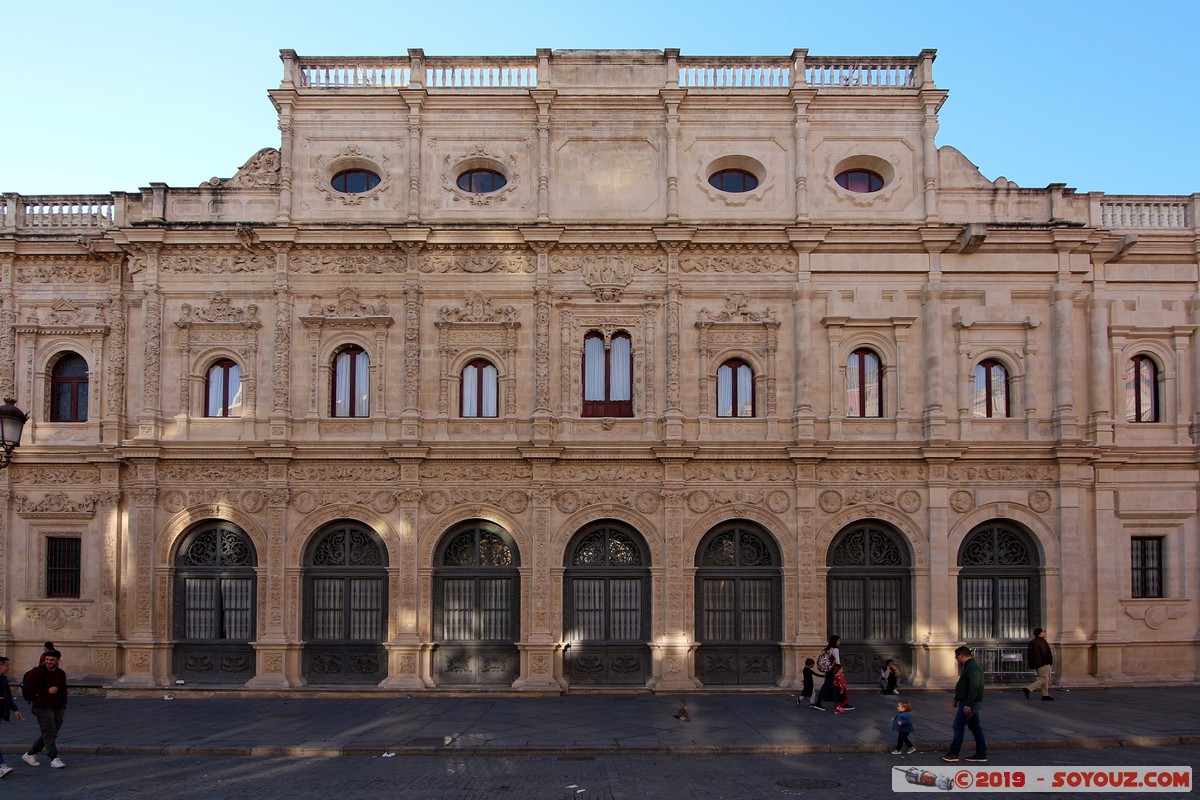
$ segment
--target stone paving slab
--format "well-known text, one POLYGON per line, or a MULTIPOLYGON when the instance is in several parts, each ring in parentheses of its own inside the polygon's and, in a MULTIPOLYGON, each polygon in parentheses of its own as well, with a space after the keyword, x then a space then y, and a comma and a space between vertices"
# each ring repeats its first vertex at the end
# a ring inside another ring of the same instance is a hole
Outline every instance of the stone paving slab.
MULTIPOLYGON (((889 724, 898 698, 862 692, 854 694, 856 709, 841 716, 797 706, 787 694, 706 694, 688 697, 643 694, 546 697, 444 696, 432 693, 401 697, 230 697, 174 692, 175 700, 94 696, 72 697, 60 741, 60 751, 68 753, 150 755, 279 756, 306 757, 357 755, 479 755, 714 754, 739 753, 756 755, 887 751, 895 741, 889 724), (675 719, 681 700, 686 700, 690 722, 675 719)), ((1200 693, 1193 687, 1061 691, 1053 704, 1025 700, 1019 689, 988 692, 981 713, 990 749, 1146 747, 1200 743, 1200 693)), ((914 704, 915 742, 922 751, 944 750, 950 740, 952 713, 949 693, 912 691, 903 696, 914 704)), ((19 755, 37 735, 36 724, 28 714, 25 722, 0 725, 0 748, 19 755)))

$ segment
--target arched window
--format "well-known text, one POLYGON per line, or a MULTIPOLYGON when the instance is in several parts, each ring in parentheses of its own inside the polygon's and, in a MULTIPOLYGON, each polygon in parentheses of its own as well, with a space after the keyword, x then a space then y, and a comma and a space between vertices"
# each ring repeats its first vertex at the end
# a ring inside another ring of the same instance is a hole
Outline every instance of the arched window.
POLYGON ((606 348, 604 336, 595 330, 585 336, 583 360, 583 392, 582 417, 632 417, 632 344, 630 335, 623 331, 614 334, 606 348))
POLYGON ((498 384, 496 367, 484 359, 475 359, 465 366, 461 375, 460 413, 462 417, 489 417, 493 418, 498 416, 498 384))
POLYGON ((350 345, 340 350, 333 359, 331 400, 332 404, 331 414, 335 417, 368 417, 370 412, 369 398, 370 394, 370 368, 368 355, 360 346, 350 345))
POLYGON ((1000 640, 1022 641, 1030 638, 1039 614, 1038 594, 1039 584, 1037 551, 1028 535, 1010 523, 995 521, 984 524, 966 537, 958 553, 961 638, 966 642, 1000 640))
POLYGON ((717 417, 751 417, 755 416, 754 395, 754 376, 751 366, 741 359, 734 358, 726 361, 717 369, 717 417))
POLYGON ((697 552, 696 595, 696 638, 700 645, 696 658, 696 673, 704 683, 775 683, 780 669, 781 610, 782 606, 779 558, 773 541, 766 532, 744 523, 734 523, 710 532, 701 543, 697 552))
POLYGON ((379 682, 386 672, 386 656, 383 646, 387 625, 387 556, 381 541, 369 528, 354 522, 335 523, 309 545, 305 560, 305 670, 311 683, 379 682))
POLYGON ((865 348, 858 348, 852 352, 847 360, 846 377, 846 405, 848 417, 870 417, 877 418, 883 416, 882 392, 882 366, 879 356, 872 350, 865 348))
POLYGON ((221 359, 211 366, 206 374, 205 417, 241 417, 242 401, 241 367, 231 359, 221 359))
POLYGON ((1130 422, 1161 422, 1158 386, 1159 380, 1158 364, 1148 355, 1140 354, 1135 356, 1127 363, 1125 381, 1126 419, 1130 422))
POLYGON ((567 550, 567 567, 564 577, 564 620, 568 645, 567 670, 572 682, 580 684, 644 684, 649 675, 650 590, 649 555, 639 534, 616 523, 601 522, 578 533, 567 550))
POLYGON ((511 684, 519 674, 519 654, 515 643, 519 636, 519 560, 516 546, 507 532, 493 523, 476 520, 448 533, 435 558, 435 630, 440 642, 435 657, 438 672, 444 683, 511 684))
POLYGON ((255 637, 256 587, 256 551, 250 539, 231 523, 204 524, 185 538, 176 556, 175 591, 175 673, 191 681, 246 681, 255 674, 255 659, 251 642, 255 637))
POLYGON ((1003 365, 993 359, 985 359, 975 366, 974 374, 972 404, 974 416, 978 418, 1008 418, 1010 414, 1008 373, 1003 365))
POLYGON ((76 353, 64 353, 57 358, 51 370, 51 422, 86 422, 88 418, 89 378, 87 362, 76 353))
POLYGON ((827 630, 843 638, 842 659, 847 675, 873 679, 878 677, 878 664, 889 657, 907 663, 912 623, 912 573, 910 552, 901 534, 886 523, 869 520, 847 527, 836 537, 828 552, 827 601, 828 605, 827 630))

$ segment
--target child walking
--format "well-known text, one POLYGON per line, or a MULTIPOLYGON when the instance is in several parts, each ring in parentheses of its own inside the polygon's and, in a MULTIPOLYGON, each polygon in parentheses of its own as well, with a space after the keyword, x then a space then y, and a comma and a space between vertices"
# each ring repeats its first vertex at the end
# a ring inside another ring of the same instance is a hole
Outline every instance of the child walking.
POLYGON ((911 718, 912 703, 907 700, 902 700, 897 703, 897 713, 892 719, 892 730, 897 732, 897 741, 896 748, 892 751, 892 755, 909 754, 915 753, 916 749, 908 735, 915 730, 911 718))
POLYGON ((849 710, 856 708, 850 704, 850 700, 847 689, 848 685, 841 664, 835 664, 832 670, 834 676, 833 683, 833 687, 835 706, 835 714, 843 714, 849 710))
POLYGON ((807 657, 803 671, 803 683, 801 696, 808 701, 810 708, 818 708, 819 701, 815 681, 816 678, 824 679, 824 673, 817 672, 815 668, 815 660, 807 657))

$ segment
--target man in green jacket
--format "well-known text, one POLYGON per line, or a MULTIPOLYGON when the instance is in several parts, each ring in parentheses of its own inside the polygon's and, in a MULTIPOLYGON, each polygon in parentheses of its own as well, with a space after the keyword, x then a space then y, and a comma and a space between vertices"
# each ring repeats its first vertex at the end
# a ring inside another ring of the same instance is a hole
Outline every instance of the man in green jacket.
POLYGON ((974 658, 971 649, 965 646, 960 646, 954 652, 955 658, 961 668, 961 673, 955 689, 955 697, 951 705, 956 709, 953 725, 953 738, 950 749, 941 759, 947 762, 956 762, 960 760, 959 752, 964 738, 964 729, 969 727, 974 737, 976 749, 974 755, 966 757, 966 761, 984 763, 988 762, 986 744, 979 717, 979 709, 983 701, 984 679, 982 668, 974 658))

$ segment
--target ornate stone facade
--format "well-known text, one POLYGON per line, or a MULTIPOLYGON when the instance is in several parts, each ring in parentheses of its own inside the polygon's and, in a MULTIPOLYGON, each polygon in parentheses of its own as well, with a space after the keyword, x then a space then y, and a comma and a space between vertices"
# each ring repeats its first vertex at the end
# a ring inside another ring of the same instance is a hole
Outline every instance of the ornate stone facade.
POLYGON ((1200 407, 1198 197, 1118 197, 989 181, 957 150, 934 142, 945 91, 934 84, 932 50, 911 58, 683 57, 676 51, 540 51, 532 58, 431 58, 416 50, 391 60, 305 58, 283 51, 284 80, 270 95, 280 115, 281 146, 260 148, 230 179, 87 198, 0 196, 0 385, 33 415, 0 494, 0 647, 23 664, 51 637, 81 680, 149 687, 191 681, 275 689, 324 682, 411 690, 464 685, 554 692, 577 685, 685 690, 703 685, 797 686, 804 659, 836 632, 859 679, 893 656, 917 685, 940 686, 953 680, 952 647, 968 640, 1000 671, 1037 625, 1049 629, 1063 683, 1194 682, 1200 669, 1196 487, 1200 407), (87 363, 84 395, 61 367, 71 354, 87 363), (188 546, 213 530, 239 554, 188 546))

